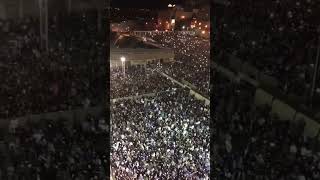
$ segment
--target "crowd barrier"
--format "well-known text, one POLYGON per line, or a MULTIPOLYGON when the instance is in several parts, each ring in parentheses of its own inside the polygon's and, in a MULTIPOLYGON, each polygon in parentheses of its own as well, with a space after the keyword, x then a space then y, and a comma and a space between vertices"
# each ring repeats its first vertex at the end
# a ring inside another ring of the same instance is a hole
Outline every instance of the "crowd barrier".
POLYGON ((316 137, 320 129, 320 124, 315 120, 311 118, 305 114, 298 111, 291 106, 273 97, 272 95, 265 91, 261 89, 257 89, 255 96, 255 101, 257 105, 269 105, 273 108, 271 112, 278 115, 280 119, 285 120, 292 120, 297 122, 302 120, 305 122, 305 126, 304 131, 305 135, 309 137, 316 137))
POLYGON ((182 78, 181 82, 186 85, 193 89, 197 89, 198 88, 189 82, 183 79, 182 78))
MULTIPOLYGON (((190 90, 190 94, 194 96, 195 98, 199 100, 204 101, 207 106, 210 105, 210 99, 207 98, 192 89, 197 89, 196 87, 187 81, 183 80, 180 82, 176 80, 170 76, 165 73, 161 72, 162 71, 157 71, 157 72, 166 77, 183 88, 188 87, 190 90)), ((148 94, 143 94, 135 96, 131 96, 127 97, 112 99, 111 101, 112 103, 116 102, 120 100, 130 99, 134 99, 144 97, 146 96, 151 97, 156 95, 156 93, 150 93, 148 94)), ((162 92, 164 92, 163 90, 162 92)))
POLYGON ((195 98, 199 100, 204 101, 206 105, 210 105, 210 99, 207 98, 195 91, 192 89, 197 89, 196 87, 187 81, 183 80, 180 82, 176 80, 168 75, 162 72, 158 71, 158 73, 159 73, 171 80, 182 87, 183 88, 187 87, 188 88, 190 89, 190 93, 192 96, 193 94, 195 98))
MULTIPOLYGON (((261 86, 261 80, 267 81, 267 83, 273 87, 277 85, 278 81, 273 78, 273 77, 259 73, 257 75, 257 71, 251 69, 252 67, 247 68, 246 72, 251 73, 251 75, 256 75, 258 76, 250 76, 240 72, 236 73, 216 63, 213 63, 213 67, 215 67, 218 71, 222 73, 227 77, 234 81, 238 81, 238 77, 239 78, 248 82, 256 86, 256 90, 254 100, 255 106, 260 106, 267 105, 271 107, 271 114, 276 114, 280 120, 288 120, 298 122, 302 120, 305 122, 304 133, 307 137, 313 138, 317 136, 319 132, 320 128, 320 124, 309 115, 306 113, 299 111, 299 109, 285 102, 280 98, 271 93, 272 91, 268 92, 267 90, 263 89, 263 86, 261 86)), ((301 97, 291 95, 290 97, 297 101, 301 101, 301 97)), ((241 68, 243 70, 243 64, 241 68)), ((320 141, 320 137, 319 138, 320 141)))
POLYGON ((255 95, 255 104, 259 106, 266 105, 270 106, 271 108, 273 101, 273 96, 270 94, 261 89, 257 89, 255 95))
POLYGON ((149 93, 147 94, 143 94, 135 96, 131 96, 119 98, 112 99, 111 102, 114 103, 118 101, 124 100, 135 99, 145 97, 152 97, 156 95, 156 93, 149 93))
MULTIPOLYGON (((240 74, 240 78, 256 86, 257 87, 263 87, 263 89, 267 89, 269 91, 267 92, 272 92, 272 94, 277 96, 277 98, 290 103, 296 109, 297 109, 302 112, 309 115, 309 116, 316 117, 317 110, 308 108, 305 107, 306 100, 305 98, 291 93, 292 94, 287 94, 283 93, 283 91, 280 87, 281 83, 277 78, 260 71, 257 68, 246 62, 241 61, 240 59, 234 56, 229 54, 228 59, 224 68, 228 70, 231 69, 235 75, 235 76, 239 76, 240 74)), ((227 76, 231 76, 228 73, 227 76)))
POLYGON ((206 106, 210 106, 210 100, 200 94, 195 91, 191 89, 190 90, 190 94, 194 96, 195 98, 199 100, 204 101, 206 106))
MULTIPOLYGON (((111 102, 114 103, 118 101, 131 99, 135 99, 145 97, 151 97, 156 96, 157 93, 162 93, 166 91, 160 91, 162 92, 153 93, 143 94, 135 96, 132 96, 120 98, 112 99, 111 102)), ((197 99, 205 102, 205 103, 208 107, 210 104, 210 100, 193 90, 191 88, 190 91, 190 95, 192 95, 197 99)))
POLYGON ((4 119, 0 120, 0 125, 1 131, 6 132, 7 132, 19 126, 23 125, 28 122, 39 122, 43 120, 57 120, 62 119, 70 123, 71 124, 75 121, 81 121, 85 120, 88 115, 95 117, 97 117, 101 115, 105 112, 105 109, 101 107, 92 107, 88 108, 85 108, 67 111, 54 112, 50 113, 46 113, 34 115, 28 115, 21 117, 14 118, 8 119, 4 119))
POLYGON ((296 114, 296 110, 287 104, 278 99, 274 99, 272 103, 271 109, 271 113, 273 114, 277 114, 279 116, 280 120, 294 120, 295 114, 296 114))

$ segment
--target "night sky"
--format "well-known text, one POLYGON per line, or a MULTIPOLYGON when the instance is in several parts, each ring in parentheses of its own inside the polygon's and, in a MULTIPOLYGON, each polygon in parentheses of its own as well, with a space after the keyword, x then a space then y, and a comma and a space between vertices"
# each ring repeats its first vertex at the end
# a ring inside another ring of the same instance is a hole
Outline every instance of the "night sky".
POLYGON ((117 7, 122 8, 120 7, 129 8, 146 8, 157 9, 161 9, 166 8, 168 4, 182 4, 178 2, 183 2, 183 0, 111 0, 111 6, 113 7, 117 7))

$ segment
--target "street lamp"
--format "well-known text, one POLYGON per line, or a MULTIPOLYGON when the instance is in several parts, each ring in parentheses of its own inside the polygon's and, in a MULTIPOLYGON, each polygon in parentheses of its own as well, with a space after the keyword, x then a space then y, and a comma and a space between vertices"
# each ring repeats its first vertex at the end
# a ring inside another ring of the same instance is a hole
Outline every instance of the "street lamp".
POLYGON ((125 63, 126 59, 123 55, 120 59, 122 63, 123 72, 124 78, 125 76, 125 63))
POLYGON ((172 32, 173 30, 174 32, 175 26, 175 19, 171 19, 172 32))

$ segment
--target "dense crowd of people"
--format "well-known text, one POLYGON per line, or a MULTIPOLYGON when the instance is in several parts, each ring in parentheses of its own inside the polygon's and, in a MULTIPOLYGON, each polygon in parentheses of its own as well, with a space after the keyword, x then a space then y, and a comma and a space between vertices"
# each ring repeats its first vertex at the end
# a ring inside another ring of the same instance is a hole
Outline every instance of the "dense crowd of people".
MULTIPOLYGON (((212 66, 213 80, 212 91, 215 99, 212 103, 214 110, 212 119, 215 135, 212 147, 214 156, 213 167, 218 179, 243 180, 271 180, 275 179, 284 180, 292 179, 307 180, 315 180, 320 178, 320 152, 318 141, 319 134, 315 137, 307 137, 304 133, 305 123, 303 119, 296 121, 285 119, 280 119, 278 115, 271 112, 271 106, 256 106, 254 102, 255 87, 238 79, 231 80, 212 66)), ((279 89, 285 94, 293 94, 304 97, 309 97, 311 90, 311 86, 317 50, 319 31, 317 18, 319 14, 319 4, 314 0, 300 0, 288 1, 274 0, 270 1, 260 0, 256 1, 247 0, 243 1, 224 1, 228 3, 215 3, 214 24, 213 32, 215 41, 212 60, 227 67, 233 71, 240 68, 233 60, 238 59, 255 67, 264 74, 275 77, 278 81, 279 89)))
POLYGON ((97 28, 97 19, 93 12, 83 13, 78 13, 69 15, 62 18, 50 17, 49 24, 49 41, 48 45, 49 49, 47 52, 40 48, 39 20, 34 18, 28 18, 16 20, 4 20, 0 21, 0 37, 2 44, 0 55, 1 60, 0 69, 2 85, 0 91, 0 118, 7 118, 15 116, 22 116, 26 114, 32 114, 72 109, 77 107, 90 106, 101 104, 101 100, 105 95, 105 79, 106 70, 105 66, 106 62, 106 45, 103 33, 99 34, 97 28))
POLYGON ((210 90, 209 85, 210 69, 209 65, 210 51, 210 41, 196 36, 185 34, 177 32, 155 32, 146 36, 151 38, 160 44, 165 47, 172 48, 175 54, 175 63, 162 63, 161 66, 162 71, 179 80, 184 80, 192 84, 199 93, 209 98, 210 90))
POLYGON ((110 69, 110 82, 111 84, 110 89, 110 93, 111 99, 134 96, 153 93, 164 91, 168 90, 169 88, 178 87, 175 83, 172 82, 168 79, 152 69, 147 69, 144 67, 138 67, 132 66, 125 69, 125 75, 122 67, 114 67, 110 69))
POLYGON ((17 124, 12 130, 9 135, 4 135, 0 144, 0 179, 13 180, 20 179, 31 180, 29 179, 64 180, 76 179, 79 180, 98 180, 107 178, 107 166, 109 159, 109 153, 107 150, 106 140, 109 134, 109 129, 104 117, 96 117, 88 115, 84 121, 80 121, 69 122, 63 119, 54 120, 43 119, 39 122, 28 122, 22 125, 17 124))
POLYGON ((182 88, 174 82, 167 78, 164 73, 183 83, 189 82, 188 86, 194 90, 205 96, 209 97, 209 54, 210 44, 208 40, 185 34, 166 32, 164 35, 156 31, 145 38, 152 38, 152 41, 165 47, 174 49, 175 55, 175 62, 171 63, 163 62, 157 62, 149 63, 145 66, 127 66, 124 73, 123 67, 111 67, 110 77, 111 93, 111 98, 116 99, 120 97, 131 97, 128 99, 119 99, 111 104, 111 132, 112 130, 111 166, 113 177, 119 179, 209 179, 210 165, 209 151, 210 141, 210 133, 209 129, 210 115, 209 105, 207 105, 203 102, 190 95, 190 89, 186 88, 182 88), (153 93, 151 96, 137 96, 153 93))
POLYGON ((215 46, 213 56, 214 61, 225 64, 228 60, 229 55, 233 56, 251 64, 264 73, 275 77, 279 82, 279 88, 286 94, 294 94, 300 96, 310 95, 313 72, 315 65, 317 49, 319 42, 318 38, 319 34, 319 22, 317 21, 319 14, 319 3, 315 0, 297 0, 289 1, 273 0, 269 1, 261 0, 256 1, 250 0, 244 1, 229 1, 229 3, 221 4, 216 3, 214 15, 215 26, 214 30, 215 46))
POLYGON ((271 107, 265 106, 254 106, 254 98, 255 88, 248 84, 243 82, 238 82, 229 79, 215 69, 214 74, 214 83, 213 90, 216 101, 213 102, 214 111, 212 119, 214 123, 215 139, 212 147, 214 151, 214 170, 218 175, 217 179, 243 180, 258 179, 270 180, 277 179, 282 180, 293 179, 297 179, 301 180, 306 179, 315 180, 320 178, 320 160, 318 144, 318 137, 312 138, 307 137, 303 134, 304 130, 304 120, 295 122, 284 119, 280 120, 276 114, 270 114, 271 107))
POLYGON ((210 138, 209 119, 210 113, 209 106, 205 105, 203 101, 197 100, 189 94, 189 90, 178 88, 172 88, 166 92, 160 92, 154 97, 145 97, 118 101, 112 104, 111 115, 112 147, 111 164, 115 179, 185 179, 192 178, 209 179, 210 165, 209 150, 210 138))

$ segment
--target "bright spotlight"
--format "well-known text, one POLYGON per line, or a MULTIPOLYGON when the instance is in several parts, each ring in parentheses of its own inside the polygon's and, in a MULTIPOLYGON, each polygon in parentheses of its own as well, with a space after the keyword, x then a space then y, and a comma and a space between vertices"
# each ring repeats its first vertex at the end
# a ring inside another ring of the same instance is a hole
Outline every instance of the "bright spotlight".
POLYGON ((121 62, 125 62, 126 60, 126 58, 124 57, 122 57, 120 58, 121 62))

